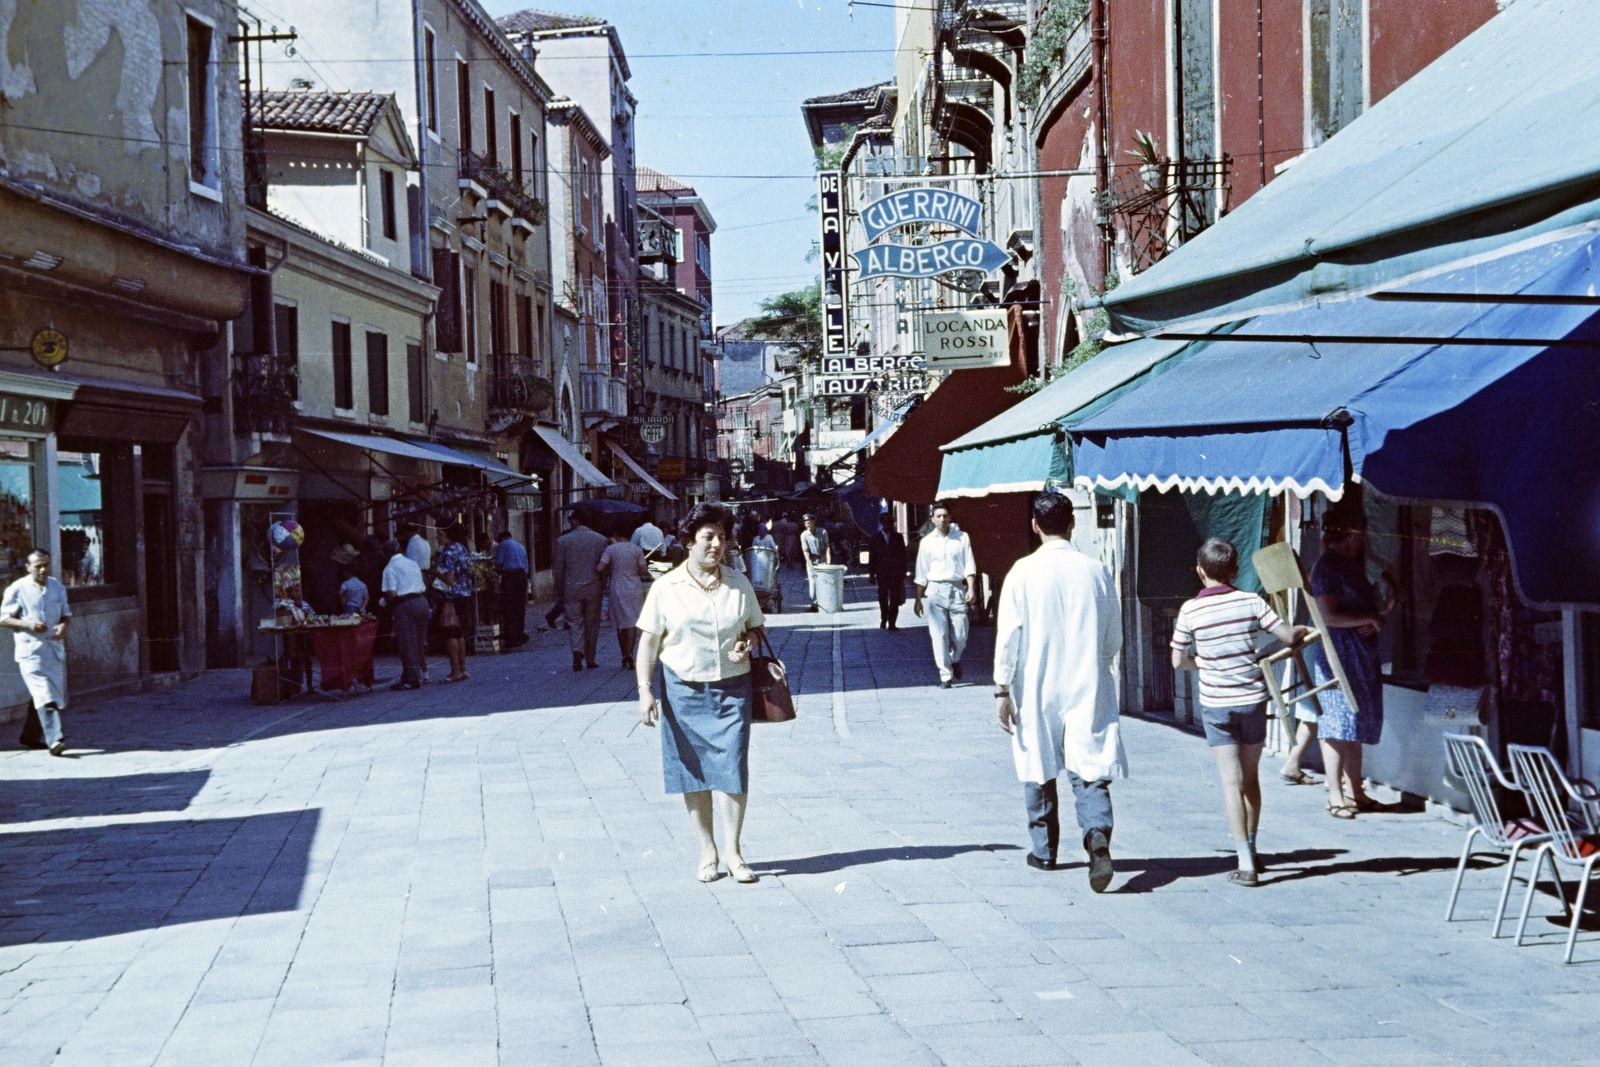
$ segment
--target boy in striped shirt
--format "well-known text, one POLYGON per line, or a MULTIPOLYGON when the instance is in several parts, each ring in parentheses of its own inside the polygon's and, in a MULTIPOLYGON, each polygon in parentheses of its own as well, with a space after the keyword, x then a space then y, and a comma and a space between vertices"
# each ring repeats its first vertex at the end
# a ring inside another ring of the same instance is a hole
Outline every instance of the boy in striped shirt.
POLYGON ((1239 869, 1228 876, 1231 883, 1251 887, 1259 885, 1255 849, 1261 802, 1258 767, 1266 732, 1268 692, 1259 662, 1258 639, 1264 632, 1289 645, 1308 631, 1284 623, 1259 595, 1236 589, 1229 584, 1238 575, 1237 549, 1228 541, 1214 538, 1204 542, 1197 555, 1197 572, 1205 588, 1180 608, 1171 643, 1173 668, 1198 670, 1202 724, 1221 777, 1226 814, 1239 857, 1239 869))

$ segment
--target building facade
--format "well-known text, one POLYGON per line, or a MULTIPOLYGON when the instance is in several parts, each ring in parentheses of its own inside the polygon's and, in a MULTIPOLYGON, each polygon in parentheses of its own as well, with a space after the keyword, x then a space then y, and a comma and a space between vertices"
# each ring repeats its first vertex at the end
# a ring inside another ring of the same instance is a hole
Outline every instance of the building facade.
MULTIPOLYGON (((7 118, 0 130, 0 467, 0 578, 18 578, 33 548, 50 550, 76 619, 66 638, 70 700, 139 686, 159 675, 190 675, 205 667, 206 600, 203 594, 202 413, 216 404, 227 380, 226 324, 244 309, 253 273, 245 262, 244 174, 236 44, 238 11, 230 0, 198 0, 183 8, 141 2, 13 5, 0 23, 0 93, 7 118)), ((9 632, 0 635, 0 719, 25 713, 29 698, 11 662, 9 632)))

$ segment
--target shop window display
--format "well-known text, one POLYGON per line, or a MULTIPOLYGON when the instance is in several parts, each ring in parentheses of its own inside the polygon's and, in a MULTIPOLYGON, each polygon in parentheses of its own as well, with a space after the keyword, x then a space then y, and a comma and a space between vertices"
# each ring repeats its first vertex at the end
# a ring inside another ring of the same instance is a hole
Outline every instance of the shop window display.
POLYGON ((108 584, 106 516, 103 480, 103 458, 101 453, 62 451, 58 453, 57 467, 61 499, 60 512, 61 558, 58 577, 69 587, 98 586, 108 584))
POLYGON ((34 473, 30 444, 24 441, 0 440, 0 563, 5 569, 4 579, 8 583, 26 573, 26 559, 34 546, 33 534, 34 473))

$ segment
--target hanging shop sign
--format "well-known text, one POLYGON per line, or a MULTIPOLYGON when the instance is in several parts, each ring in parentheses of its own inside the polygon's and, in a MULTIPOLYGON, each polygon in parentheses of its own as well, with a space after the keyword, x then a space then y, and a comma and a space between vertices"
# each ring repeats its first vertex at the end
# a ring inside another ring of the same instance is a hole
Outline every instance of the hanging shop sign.
POLYGON ((923 345, 929 367, 936 370, 980 369, 1007 365, 1010 361, 1008 317, 1004 308, 924 314, 922 321, 923 345))
POLYGON ((686 467, 684 459, 679 457, 663 457, 658 463, 656 473, 657 480, 667 483, 682 482, 686 475, 686 467))
POLYGON ((825 376, 876 376, 898 371, 924 371, 927 366, 926 360, 919 354, 888 356, 825 357, 820 361, 819 374, 825 376))
POLYGON ((860 216, 870 244, 895 227, 918 223, 945 224, 975 237, 979 235, 982 217, 982 204, 978 201, 947 190, 926 188, 912 188, 884 196, 868 204, 862 211, 860 216))
POLYGON ((668 419, 663 416, 650 416, 641 420, 640 431, 641 438, 648 444, 658 444, 665 439, 668 419))
POLYGON ((823 324, 823 355, 845 355, 849 347, 849 330, 847 296, 847 269, 844 238, 845 214, 841 172, 834 170, 819 173, 818 199, 820 226, 820 251, 822 260, 821 309, 823 324))
POLYGON ((927 388, 927 378, 922 372, 913 372, 892 383, 886 383, 881 377, 872 375, 820 376, 814 380, 813 396, 849 396, 888 392, 907 395, 924 393, 927 388))
POLYGON ((987 274, 999 269, 1010 260, 1006 251, 991 241, 974 238, 963 238, 943 241, 925 245, 872 245, 860 252, 851 253, 858 265, 860 278, 864 280, 881 277, 931 279, 950 272, 976 270, 987 274))

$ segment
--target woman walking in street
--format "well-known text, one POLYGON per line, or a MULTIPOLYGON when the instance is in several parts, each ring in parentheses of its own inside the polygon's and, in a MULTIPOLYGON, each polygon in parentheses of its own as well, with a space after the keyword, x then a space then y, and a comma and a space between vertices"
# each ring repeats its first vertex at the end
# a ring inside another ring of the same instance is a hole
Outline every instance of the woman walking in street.
MULTIPOLYGON (((1379 743, 1383 724, 1383 694, 1378 639, 1387 607, 1366 575, 1366 522, 1359 501, 1337 504, 1322 517, 1323 552, 1311 571, 1311 587, 1330 631, 1330 638, 1358 707, 1353 708, 1337 687, 1318 695, 1322 713, 1319 727, 1329 798, 1326 810, 1336 818, 1353 819, 1357 812, 1380 807, 1364 790, 1362 770, 1363 745, 1379 743)), ((1318 685, 1333 678, 1325 654, 1319 644, 1313 655, 1313 673, 1318 685)))
POLYGON ((606 593, 611 621, 616 631, 623 669, 634 667, 634 651, 637 638, 636 626, 645 598, 645 583, 650 578, 644 551, 625 535, 614 531, 611 535, 611 542, 602 553, 596 571, 606 583, 606 593))
POLYGON ((441 546, 434 568, 436 576, 435 587, 440 592, 440 601, 436 618, 440 633, 444 637, 451 670, 446 682, 458 682, 469 679, 465 666, 465 634, 470 628, 475 634, 475 625, 472 621, 473 581, 471 557, 465 541, 466 534, 458 527, 440 527, 438 531, 441 546))
POLYGON ((637 623, 640 634, 637 662, 640 717, 645 726, 661 726, 665 791, 682 794, 700 843, 698 878, 705 883, 720 877, 718 848, 713 831, 713 792, 723 831, 722 857, 735 880, 746 884, 758 880, 739 850, 748 789, 748 754, 753 696, 751 650, 763 635, 764 619, 749 581, 721 561, 734 524, 732 514, 718 504, 697 505, 682 527, 689 559, 653 583, 637 623), (661 699, 657 699, 656 670, 658 658, 662 669, 661 699))

